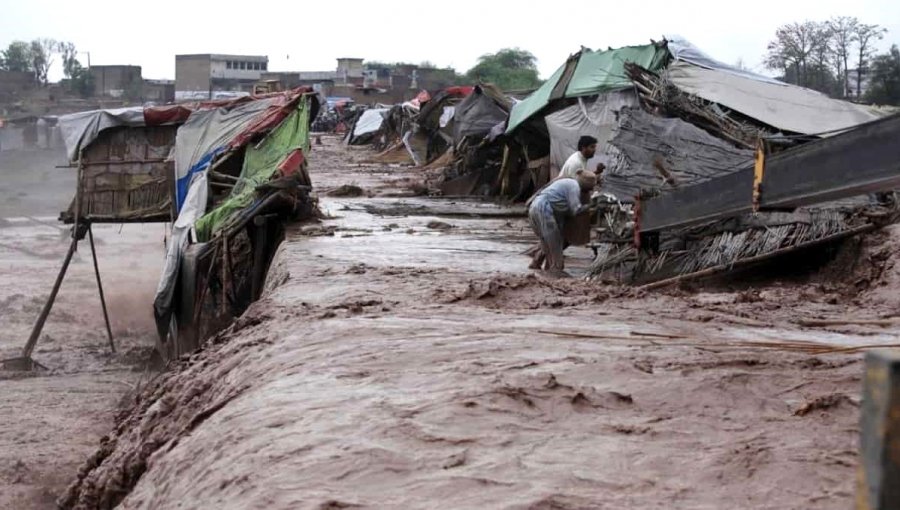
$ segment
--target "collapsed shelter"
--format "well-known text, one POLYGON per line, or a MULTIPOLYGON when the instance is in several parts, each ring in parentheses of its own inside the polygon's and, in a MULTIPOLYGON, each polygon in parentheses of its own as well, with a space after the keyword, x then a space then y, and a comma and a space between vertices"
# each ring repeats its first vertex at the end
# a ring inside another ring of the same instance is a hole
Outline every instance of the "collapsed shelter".
MULTIPOLYGON (((320 106, 310 89, 300 88, 290 91, 230 100, 156 107, 90 111, 61 117, 59 121, 69 159, 78 172, 75 198, 60 219, 74 225, 72 245, 55 286, 22 357, 28 360, 78 241, 90 233, 91 223, 172 222, 172 235, 168 241, 165 267, 153 306, 159 334, 157 350, 166 360, 197 349, 202 339, 219 330, 260 296, 269 261, 281 239, 282 219, 309 216, 314 210, 305 158, 309 151, 309 128, 320 106)), ((99 286, 101 277, 95 261, 99 286)))

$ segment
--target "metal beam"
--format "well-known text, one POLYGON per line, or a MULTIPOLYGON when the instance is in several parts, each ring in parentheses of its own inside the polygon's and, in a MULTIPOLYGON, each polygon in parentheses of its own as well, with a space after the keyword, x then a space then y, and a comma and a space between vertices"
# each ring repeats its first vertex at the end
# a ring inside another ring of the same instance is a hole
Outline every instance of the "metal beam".
MULTIPOLYGON (((862 125, 844 133, 800 146, 766 158, 765 169, 760 188, 759 209, 789 209, 877 191, 885 191, 900 187, 900 115, 896 115, 862 125)), ((683 188, 642 202, 639 223, 640 231, 644 233, 691 225, 752 212, 753 164, 737 172, 692 186, 683 188)))
POLYGON ((657 197, 640 201, 639 228, 642 233, 650 232, 702 223, 720 218, 734 216, 752 211, 753 167, 749 166, 736 172, 691 186, 681 188, 657 197))

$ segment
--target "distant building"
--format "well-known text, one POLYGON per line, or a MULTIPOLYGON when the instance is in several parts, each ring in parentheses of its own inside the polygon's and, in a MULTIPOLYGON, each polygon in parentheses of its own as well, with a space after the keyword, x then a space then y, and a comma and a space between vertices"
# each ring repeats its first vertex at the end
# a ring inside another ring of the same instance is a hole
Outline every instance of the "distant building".
POLYGON ((345 84, 363 85, 364 77, 364 67, 363 65, 364 59, 360 58, 337 58, 336 82, 340 84, 345 84))
POLYGON ((94 82, 94 96, 135 99, 139 99, 142 92, 142 70, 140 66, 126 65, 95 65, 88 68, 94 82))
POLYGON ((176 97, 180 99, 211 97, 210 91, 225 90, 250 92, 255 82, 277 82, 285 89, 307 86, 326 96, 337 96, 351 98, 358 103, 368 104, 373 103, 396 104, 413 98, 423 89, 434 92, 456 84, 453 70, 425 68, 410 64, 371 67, 366 65, 363 58, 337 58, 335 71, 261 71, 248 81, 235 82, 234 65, 231 69, 230 79, 214 76, 212 62, 231 59, 250 58, 219 55, 181 55, 176 58, 176 97))
MULTIPOLYGON (((33 73, 29 72, 19 72, 0 70, 0 103, 14 102, 21 96, 37 86, 33 73)), ((0 110, 0 119, 4 113, 0 110)))
POLYGON ((331 95, 331 90, 333 89, 337 74, 335 71, 292 72, 263 72, 260 81, 277 80, 283 88, 288 89, 295 88, 301 86, 307 86, 312 88, 317 92, 327 96, 331 95))
POLYGON ((175 80, 157 80, 145 79, 143 82, 143 89, 142 98, 143 102, 152 102, 158 104, 167 104, 175 101, 175 80))
POLYGON ((215 97, 217 92, 248 93, 252 91, 253 84, 260 80, 262 73, 268 71, 268 56, 260 56, 208 54, 194 54, 190 55, 176 55, 175 99, 202 98, 210 98, 215 97))

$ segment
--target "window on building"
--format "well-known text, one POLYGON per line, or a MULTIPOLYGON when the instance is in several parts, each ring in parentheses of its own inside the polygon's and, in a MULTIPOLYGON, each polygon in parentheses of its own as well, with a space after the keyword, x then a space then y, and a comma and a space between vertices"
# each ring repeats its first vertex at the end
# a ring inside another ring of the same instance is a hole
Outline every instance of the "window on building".
POLYGON ((246 62, 240 62, 240 68, 241 70, 245 70, 246 68, 246 62))
POLYGON ((232 69, 232 61, 226 61, 226 68, 228 69, 232 69))
POLYGON ((263 62, 262 65, 262 69, 263 71, 267 71, 267 62, 263 62))

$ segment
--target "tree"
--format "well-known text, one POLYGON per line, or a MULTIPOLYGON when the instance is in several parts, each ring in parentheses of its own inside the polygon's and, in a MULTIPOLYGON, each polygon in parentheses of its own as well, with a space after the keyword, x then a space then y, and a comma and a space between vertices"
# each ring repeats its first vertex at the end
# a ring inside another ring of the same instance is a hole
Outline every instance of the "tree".
POLYGON ((71 77, 69 79, 70 90, 77 93, 85 98, 93 96, 94 91, 94 78, 88 69, 81 66, 81 64, 76 61, 71 77))
POLYGON ((55 40, 44 38, 32 40, 30 47, 31 66, 30 70, 34 73, 35 78, 38 83, 47 84, 48 80, 48 73, 53 60, 53 55, 57 49, 57 44, 55 40))
POLYGON ((882 39, 887 30, 876 25, 869 25, 860 23, 856 25, 853 34, 853 40, 857 45, 857 55, 856 98, 860 99, 861 91, 862 76, 868 63, 874 52, 873 44, 878 40, 882 39))
POLYGON ((62 60, 64 77, 72 79, 77 69, 81 69, 81 65, 77 58, 77 51, 74 43, 68 42, 59 42, 57 45, 56 50, 60 55, 62 60))
POLYGON ((856 17, 839 16, 833 18, 826 23, 831 32, 831 41, 830 48, 832 55, 837 79, 842 85, 842 92, 841 97, 849 97, 850 93, 848 76, 849 70, 848 65, 854 39, 854 35, 860 23, 856 17))
POLYGON ((536 88, 542 83, 540 79, 536 64, 537 59, 531 52, 517 48, 504 48, 495 53, 482 55, 475 66, 467 72, 467 76, 471 81, 490 82, 505 90, 524 90, 536 88))
POLYGON ((0 69, 16 72, 31 72, 31 49, 29 44, 23 41, 14 41, 9 44, 8 48, 0 53, 0 69))
POLYGON ((768 44, 766 59, 766 66, 771 69, 781 71, 785 77, 794 75, 796 85, 809 86, 810 76, 810 61, 813 54, 822 45, 820 24, 812 21, 806 21, 802 23, 796 22, 779 27, 776 31, 776 39, 768 44))
POLYGON ((839 83, 831 71, 833 32, 827 23, 816 23, 812 33, 813 37, 807 77, 808 82, 806 86, 832 96, 840 95, 839 83))
POLYGON ((895 43, 887 54, 879 55, 872 59, 870 85, 866 95, 866 100, 873 103, 878 104, 900 105, 900 50, 895 43))

